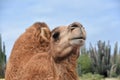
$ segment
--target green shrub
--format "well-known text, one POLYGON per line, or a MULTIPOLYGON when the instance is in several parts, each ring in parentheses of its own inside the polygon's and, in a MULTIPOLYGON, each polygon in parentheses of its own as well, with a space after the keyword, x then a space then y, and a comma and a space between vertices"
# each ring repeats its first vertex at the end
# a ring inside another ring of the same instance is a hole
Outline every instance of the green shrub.
POLYGON ((79 75, 91 72, 91 68, 92 69, 90 57, 89 58, 88 54, 83 54, 79 57, 78 62, 78 73, 79 75))

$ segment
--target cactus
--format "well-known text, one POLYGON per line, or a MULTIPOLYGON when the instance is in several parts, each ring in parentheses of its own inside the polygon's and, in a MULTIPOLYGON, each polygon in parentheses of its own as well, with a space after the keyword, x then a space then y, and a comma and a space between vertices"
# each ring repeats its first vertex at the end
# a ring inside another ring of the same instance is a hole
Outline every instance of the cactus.
POLYGON ((109 73, 109 77, 117 77, 116 71, 117 69, 117 65, 115 64, 113 65, 112 65, 110 70, 109 73))
MULTIPOLYGON (((111 47, 109 41, 108 41, 107 45, 105 42, 99 41, 98 40, 97 47, 93 47, 91 43, 90 44, 89 50, 87 50, 84 46, 81 50, 81 55, 88 55, 89 56, 91 61, 90 61, 92 65, 91 64, 92 68, 92 73, 95 73, 103 75, 106 77, 115 77, 120 75, 120 48, 118 53, 118 43, 116 42, 114 47, 114 51, 112 55, 111 51, 111 47)), ((81 63, 78 63, 79 66, 79 70, 80 70, 82 66, 79 65, 81 63)), ((81 73, 83 71, 78 71, 81 73)), ((81 58, 83 56, 79 57, 81 58)), ((77 59, 79 60, 81 59, 77 59)), ((78 61, 80 62, 82 61, 78 61)))
POLYGON ((90 43, 90 47, 89 51, 92 63, 92 71, 93 73, 97 73, 105 76, 106 77, 116 77, 114 76, 120 75, 120 50, 119 52, 119 56, 118 53, 118 45, 117 41, 114 48, 114 52, 112 56, 111 51, 111 47, 109 43, 109 40, 107 45, 104 43, 106 42, 98 41, 97 46, 97 50, 95 46, 94 48, 90 43))
POLYGON ((91 45, 89 51, 90 51, 90 55, 92 62, 92 69, 93 73, 97 73, 105 76, 106 78, 108 75, 108 71, 110 71, 111 65, 110 60, 111 56, 110 58, 111 51, 110 53, 111 49, 111 45, 110 47, 109 42, 108 43, 106 46, 105 42, 98 41, 97 48, 98 46, 98 49, 94 48, 92 48, 94 47, 90 44, 91 45))
POLYGON ((5 69, 6 61, 5 49, 5 45, 4 42, 2 47, 2 43, 1 34, 0 36, 0 78, 3 78, 5 73, 5 69))
POLYGON ((120 48, 119 51, 117 58, 117 68, 116 72, 120 77, 120 48))
MULTIPOLYGON (((114 74, 113 77, 114 77, 116 73, 116 75, 120 75, 120 50, 118 53, 118 42, 115 43, 115 44, 113 56, 112 55, 111 61, 112 65, 116 65, 114 70, 116 71, 112 71, 113 73, 111 74, 114 74)), ((111 77, 112 77, 113 76, 111 76, 111 77)))

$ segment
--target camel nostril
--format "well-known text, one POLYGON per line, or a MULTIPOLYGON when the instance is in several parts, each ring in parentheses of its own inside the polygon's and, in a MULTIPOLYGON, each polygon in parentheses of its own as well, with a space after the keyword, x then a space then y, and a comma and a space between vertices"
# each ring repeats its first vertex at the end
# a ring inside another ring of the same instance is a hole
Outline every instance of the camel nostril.
POLYGON ((72 31, 77 28, 80 27, 80 23, 76 22, 73 23, 69 25, 69 29, 71 29, 71 31, 72 31))
POLYGON ((71 24, 70 27, 79 27, 80 26, 78 22, 75 22, 71 24))
POLYGON ((72 22, 74 23, 70 24, 70 27, 74 28, 81 27, 83 26, 78 22, 72 22))
POLYGON ((74 24, 70 27, 74 27, 74 28, 78 27, 78 25, 74 24))

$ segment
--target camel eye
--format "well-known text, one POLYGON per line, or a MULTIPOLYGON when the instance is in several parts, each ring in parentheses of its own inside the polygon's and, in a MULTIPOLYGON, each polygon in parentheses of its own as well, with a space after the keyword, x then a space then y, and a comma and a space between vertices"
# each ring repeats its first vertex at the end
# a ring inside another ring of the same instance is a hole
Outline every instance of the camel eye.
POLYGON ((56 40, 60 39, 59 38, 60 33, 59 32, 55 32, 53 35, 53 38, 56 40))

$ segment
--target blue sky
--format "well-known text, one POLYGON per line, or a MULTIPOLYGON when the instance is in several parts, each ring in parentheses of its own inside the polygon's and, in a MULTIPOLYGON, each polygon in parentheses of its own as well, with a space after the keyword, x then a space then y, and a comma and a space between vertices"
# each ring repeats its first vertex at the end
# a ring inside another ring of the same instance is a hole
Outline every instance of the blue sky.
POLYGON ((111 45, 113 45, 117 40, 119 44, 120 42, 120 36, 119 38, 120 30, 120 1, 118 0, 0 0, 0 33, 2 34, 2 38, 5 43, 6 47, 6 53, 8 58, 9 56, 14 43, 16 40, 25 30, 27 28, 35 22, 39 22, 38 21, 47 23, 51 30, 56 27, 62 25, 68 25, 75 21, 82 23, 85 28, 87 32, 87 38, 86 45, 89 45, 90 41, 92 44, 96 44, 98 40, 106 41, 106 43, 109 39, 111 45))

